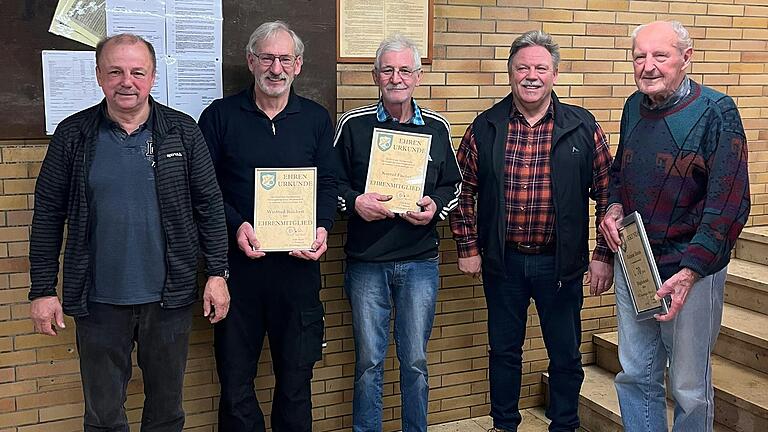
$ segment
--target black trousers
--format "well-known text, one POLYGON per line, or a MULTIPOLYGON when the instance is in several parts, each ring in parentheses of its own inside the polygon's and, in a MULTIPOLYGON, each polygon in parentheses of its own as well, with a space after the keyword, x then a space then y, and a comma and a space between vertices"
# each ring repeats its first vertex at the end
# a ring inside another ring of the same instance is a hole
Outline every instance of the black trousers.
POLYGON ((145 396, 141 425, 141 432, 181 432, 184 425, 184 412, 182 406, 182 391, 192 319, 192 306, 175 309, 162 309, 158 303, 128 306, 120 306, 96 303, 89 303, 89 316, 76 319, 76 338, 79 355, 85 403, 84 431, 128 432, 129 428, 124 406, 127 386, 132 370, 131 352, 136 343, 138 364, 142 372, 145 396))
POLYGON ((229 282, 231 305, 227 318, 215 326, 215 350, 217 367, 221 388, 219 411, 219 432, 265 432, 264 416, 255 394, 254 383, 265 334, 268 335, 275 379, 270 426, 274 432, 304 432, 312 430, 311 382, 314 363, 321 358, 323 335, 323 308, 319 298, 320 278, 319 263, 301 260, 276 251, 256 260, 249 260, 236 248, 229 257, 231 275, 229 282))

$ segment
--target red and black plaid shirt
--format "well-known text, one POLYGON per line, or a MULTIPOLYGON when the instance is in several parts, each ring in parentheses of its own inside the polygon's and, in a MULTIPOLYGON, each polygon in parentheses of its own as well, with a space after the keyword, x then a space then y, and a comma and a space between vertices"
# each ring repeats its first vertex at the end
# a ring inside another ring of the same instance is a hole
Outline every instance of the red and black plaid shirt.
MULTIPOLYGON (((504 187, 507 224, 506 241, 538 245, 548 245, 554 243, 555 212, 553 206, 550 173, 550 154, 554 124, 552 103, 543 118, 531 126, 513 103, 506 143, 504 187)), ((478 255, 475 207, 478 186, 477 177, 477 150, 471 124, 460 143, 457 157, 463 176, 462 189, 457 210, 450 214, 450 223, 460 258, 478 255)), ((605 213, 608 199, 609 173, 611 158, 606 137, 598 123, 594 137, 596 150, 593 162, 593 179, 590 196, 596 201, 596 227, 605 213)), ((604 262, 612 262, 612 254, 598 231, 597 244, 592 258, 604 262)))

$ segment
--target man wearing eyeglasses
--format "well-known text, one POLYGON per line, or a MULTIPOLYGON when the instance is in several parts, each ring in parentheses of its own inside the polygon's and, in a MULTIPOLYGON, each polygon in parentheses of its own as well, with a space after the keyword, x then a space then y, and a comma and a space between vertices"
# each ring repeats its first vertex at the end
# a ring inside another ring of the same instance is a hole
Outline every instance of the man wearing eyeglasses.
POLYGON ((228 318, 231 324, 215 327, 215 354, 221 389, 219 409, 219 430, 223 432, 265 431, 265 421, 254 391, 254 380, 265 334, 269 339, 276 384, 272 400, 271 427, 274 432, 311 432, 312 421, 310 384, 314 363, 322 357, 323 308, 319 298, 320 282, 319 259, 327 249, 326 239, 335 217, 336 185, 332 154, 332 124, 327 110, 317 103, 294 94, 291 84, 302 69, 304 45, 299 37, 282 21, 264 23, 253 32, 246 48, 247 65, 254 77, 254 84, 240 93, 215 101, 202 113, 199 123, 209 147, 223 195, 229 236, 230 281, 232 304, 228 318), (254 170, 258 167, 317 167, 316 239, 310 251, 264 252, 253 230, 254 200, 254 170))
POLYGON ((383 368, 388 345, 390 313, 394 304, 395 314, 394 332, 400 369, 400 378, 402 429, 406 431, 426 431, 428 402, 427 343, 431 332, 439 283, 438 258, 439 236, 435 227, 457 204, 461 177, 451 144, 449 123, 436 112, 418 106, 412 96, 422 77, 420 55, 413 42, 402 36, 396 36, 382 42, 378 48, 372 73, 374 82, 379 86, 381 97, 378 103, 349 111, 342 116, 337 127, 334 142, 339 163, 339 208, 350 217, 347 226, 345 289, 351 305, 356 357, 353 410, 353 431, 382 431, 382 394, 383 368), (365 191, 374 128, 432 136, 423 195, 416 203, 421 210, 395 214, 383 205, 393 197, 365 191))

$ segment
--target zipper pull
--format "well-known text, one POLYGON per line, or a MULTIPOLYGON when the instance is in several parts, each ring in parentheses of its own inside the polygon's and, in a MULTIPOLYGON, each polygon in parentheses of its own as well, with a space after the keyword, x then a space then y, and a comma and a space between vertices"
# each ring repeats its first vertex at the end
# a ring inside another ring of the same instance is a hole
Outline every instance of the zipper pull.
POLYGON ((271 122, 271 124, 273 135, 274 136, 276 135, 276 131, 274 122, 271 122))

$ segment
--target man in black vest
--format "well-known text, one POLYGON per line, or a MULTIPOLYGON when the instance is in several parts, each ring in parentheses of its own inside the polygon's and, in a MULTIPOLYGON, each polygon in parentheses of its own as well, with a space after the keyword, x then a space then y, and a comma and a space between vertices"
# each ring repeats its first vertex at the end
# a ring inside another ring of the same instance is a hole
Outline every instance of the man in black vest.
POLYGON ((600 236, 590 262, 588 255, 589 197, 596 201, 597 224, 605 213, 608 195, 608 173, 611 160, 606 137, 592 115, 585 109, 560 102, 552 90, 558 74, 559 48, 549 34, 530 30, 512 43, 508 60, 511 94, 476 118, 464 135, 457 156, 463 176, 459 207, 449 218, 457 245, 459 269, 467 275, 482 276, 488 311, 492 431, 516 431, 521 420, 518 405, 521 381, 522 355, 528 308, 533 297, 539 315, 544 341, 549 355, 550 395, 546 416, 552 420, 549 431, 575 431, 578 427, 578 395, 584 377, 579 349, 581 338, 580 312, 583 301, 582 276, 589 269, 590 293, 601 294, 612 285, 612 255, 600 236))

